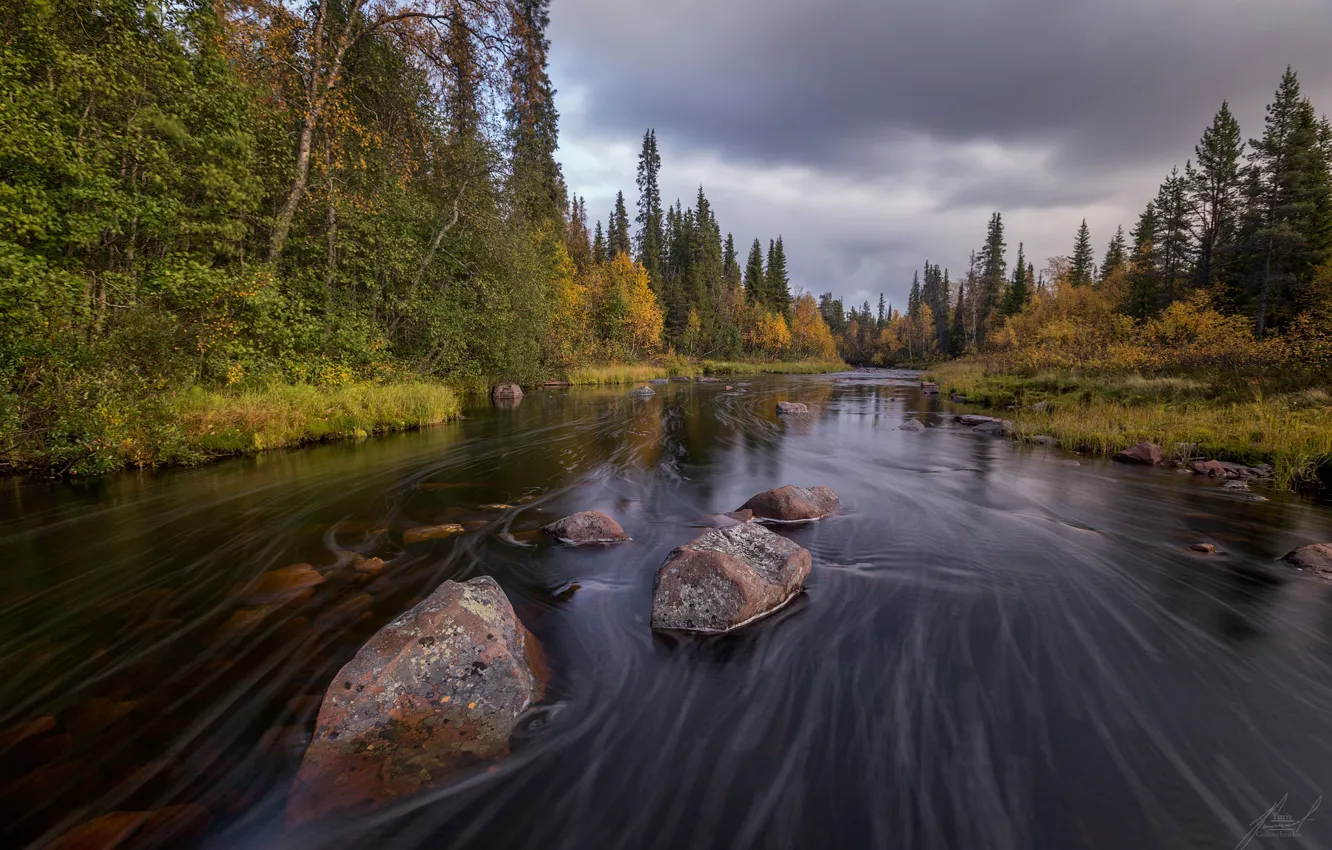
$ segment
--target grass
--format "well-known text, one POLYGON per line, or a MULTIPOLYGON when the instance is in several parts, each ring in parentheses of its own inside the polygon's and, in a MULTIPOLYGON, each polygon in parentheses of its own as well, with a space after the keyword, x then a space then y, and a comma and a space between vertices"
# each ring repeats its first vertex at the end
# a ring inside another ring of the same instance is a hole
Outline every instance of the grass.
POLYGON ((453 389, 437 383, 418 382, 386 385, 361 384, 325 389, 307 385, 283 385, 237 393, 207 392, 196 389, 182 396, 176 406, 187 446, 209 456, 248 453, 327 440, 414 429, 455 419, 460 411, 459 396, 453 389))
POLYGON ((1265 396, 1251 383, 1197 376, 1118 376, 1048 373, 1026 376, 989 372, 980 364, 962 361, 940 365, 927 374, 946 391, 964 394, 968 402, 994 408, 1017 407, 1005 413, 1018 436, 1049 435, 1073 450, 1109 454, 1139 442, 1153 442, 1171 451, 1178 445, 1194 446, 1193 455, 1252 463, 1265 462, 1273 465, 1277 485, 1290 489, 1318 481, 1319 472, 1332 465, 1332 397, 1319 387, 1265 396), (1048 412, 1025 409, 1038 402, 1049 402, 1048 412))
POLYGON ((716 375, 793 374, 823 374, 847 371, 849 367, 842 361, 794 361, 786 362, 780 361, 770 362, 730 361, 703 361, 702 367, 705 374, 716 375))
POLYGON ((655 365, 650 364, 614 364, 580 367, 569 371, 568 379, 571 384, 579 386, 595 386, 646 382, 654 379, 665 378, 675 375, 687 375, 691 376, 702 374, 701 369, 695 365, 674 368, 663 365, 655 365))

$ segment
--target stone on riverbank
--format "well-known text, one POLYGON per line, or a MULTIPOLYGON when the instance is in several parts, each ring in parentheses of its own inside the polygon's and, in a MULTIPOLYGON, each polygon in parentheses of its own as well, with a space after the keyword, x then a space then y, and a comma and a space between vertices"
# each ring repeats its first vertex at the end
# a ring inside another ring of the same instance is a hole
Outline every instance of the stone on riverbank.
POLYGON ((1123 463, 1142 465, 1155 465, 1160 464, 1163 458, 1163 450, 1161 446, 1147 442, 1143 442, 1117 453, 1113 455, 1112 460, 1123 463))
POLYGON ((802 522, 822 519, 840 509, 840 500, 835 491, 825 486, 806 488, 788 485, 758 494, 741 506, 739 510, 750 510, 756 519, 779 522, 802 522))
POLYGON ((505 594, 491 577, 479 577, 463 583, 446 581, 426 599, 375 634, 339 672, 325 694, 314 734, 293 784, 286 812, 288 824, 299 823, 339 808, 371 804, 409 793, 462 767, 508 754, 510 735, 520 714, 542 696, 542 685, 533 668, 539 666, 536 641, 518 621, 505 594))
POLYGON ((672 552, 655 576, 651 625, 654 629, 717 633, 733 630, 780 608, 801 591, 812 564, 808 550, 756 524, 746 523, 708 532, 672 552))
POLYGON ((1300 569, 1305 570, 1321 578, 1332 580, 1332 543, 1322 543, 1301 547, 1283 556, 1282 560, 1300 569))
POLYGON ((615 543, 631 540, 629 536, 615 520, 600 511, 584 511, 561 519, 544 527, 543 531, 560 542, 574 545, 615 543))
POLYGON ((996 419, 981 423, 972 428, 973 433, 983 434, 993 436, 1005 436, 1011 433, 1012 427, 1012 423, 1007 420, 1001 420, 996 419))

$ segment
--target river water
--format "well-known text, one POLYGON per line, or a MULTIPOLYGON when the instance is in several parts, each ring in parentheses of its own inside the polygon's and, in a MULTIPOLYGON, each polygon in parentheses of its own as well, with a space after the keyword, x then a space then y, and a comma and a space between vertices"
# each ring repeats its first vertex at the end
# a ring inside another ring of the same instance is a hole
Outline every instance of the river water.
MULTIPOLYGON (((1273 806, 1298 821, 1332 785, 1332 587, 1290 573, 1273 559, 1300 544, 1332 540, 1332 508, 1293 495, 1233 493, 1201 478, 1109 462, 972 434, 952 422, 949 402, 921 395, 913 374, 873 370, 833 376, 751 378, 742 393, 717 384, 667 384, 645 403, 619 389, 534 391, 515 409, 470 408, 464 421, 411 434, 281 453, 169 473, 120 475, 83 483, 0 481, 0 807, 0 845, 36 847, 105 813, 191 804, 188 829, 144 831, 128 846, 482 848, 1234 848, 1273 806), (281 810, 325 687, 364 640, 444 580, 492 574, 545 647, 552 673, 545 704, 526 717, 509 758, 392 805, 284 833, 281 810), (806 595, 780 613, 731 636, 697 641, 655 637, 648 627, 652 576, 669 551, 758 491, 786 484, 834 486, 845 512, 819 524, 781 529, 814 555, 806 595), (635 542, 602 550, 553 548, 531 532, 553 518, 596 507, 618 518, 635 542), (260 574, 303 561, 328 577, 305 601, 270 611, 248 607, 237 590, 260 574), (405 528, 464 521, 468 534, 404 547, 405 528), (345 568, 358 555, 384 557, 390 567, 368 582, 345 568), (807 402, 811 416, 782 422, 772 412, 779 398, 807 402), (895 430, 910 415, 932 425, 924 434, 895 430), (1185 551, 1197 541, 1217 544, 1214 556, 1185 551)), ((1248 847, 1332 847, 1332 805, 1316 811, 1293 838, 1260 832, 1248 847)))

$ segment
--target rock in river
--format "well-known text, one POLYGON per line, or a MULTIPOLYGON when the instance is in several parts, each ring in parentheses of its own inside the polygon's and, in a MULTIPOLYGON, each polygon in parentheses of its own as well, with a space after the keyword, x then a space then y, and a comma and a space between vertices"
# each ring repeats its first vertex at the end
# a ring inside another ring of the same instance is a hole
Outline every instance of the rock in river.
POLYGON ((1296 549, 1284 556, 1282 560, 1298 568, 1308 571, 1321 578, 1332 580, 1332 543, 1322 543, 1305 546, 1296 549))
POLYGON ((926 430, 925 424, 919 420, 911 419, 905 421, 899 426, 897 430, 912 432, 920 432, 926 430))
POLYGON ((612 543, 627 541, 631 539, 614 519, 598 511, 584 511, 559 520, 544 527, 543 531, 561 542, 575 545, 612 543))
POLYGON ((293 784, 287 808, 287 823, 298 823, 343 807, 365 805, 414 792, 429 782, 465 766, 508 754, 510 734, 523 711, 542 697, 542 684, 533 670, 540 667, 535 640, 518 621, 505 594, 490 576, 461 583, 446 581, 426 599, 376 633, 339 672, 324 696, 313 737, 293 784))
POLYGON ((776 407, 777 414, 788 414, 792 415, 801 414, 807 414, 809 411, 805 404, 796 402, 778 401, 776 407))
POLYGON ((840 500, 835 491, 825 486, 806 488, 788 485, 758 494, 741 506, 740 510, 750 510, 756 519, 780 522, 801 522, 823 519, 840 508, 840 500))
POLYGON ((523 395, 523 391, 519 385, 515 383, 505 383, 494 386, 491 392, 491 397, 493 401, 516 401, 522 399, 523 395))
POLYGON ((652 398, 657 393, 650 387, 644 386, 633 390, 630 394, 631 396, 642 399, 652 398))
POLYGON ((1117 462, 1142 465, 1155 465, 1160 464, 1163 458, 1163 450, 1161 446, 1147 442, 1143 442, 1115 454, 1112 459, 1117 462))
POLYGON ((710 531, 672 552, 655 576, 651 625, 655 629, 715 633, 733 630, 778 609, 800 593, 812 563, 809 551, 757 524, 747 523, 710 531))

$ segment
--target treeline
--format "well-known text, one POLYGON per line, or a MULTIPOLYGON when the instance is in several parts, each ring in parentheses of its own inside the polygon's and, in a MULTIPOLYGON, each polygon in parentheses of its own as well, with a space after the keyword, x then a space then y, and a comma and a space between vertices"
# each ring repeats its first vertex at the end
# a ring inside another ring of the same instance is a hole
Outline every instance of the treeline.
POLYGON ((538 380, 590 358, 640 357, 660 353, 780 356, 833 353, 831 340, 800 333, 799 305, 790 302, 782 241, 773 239, 763 263, 749 257, 749 281, 701 189, 693 208, 661 208, 655 134, 647 135, 636 228, 620 200, 606 232, 589 236, 581 200, 571 200, 556 158, 559 119, 547 70, 547 0, 326 0, 296 5, 264 0, 191 0, 163 5, 134 0, 0 0, 0 445, 8 457, 18 442, 40 440, 47 455, 120 438, 113 422, 151 414, 152 405, 187 388, 400 381, 423 377, 475 384, 494 379, 538 380))
MULTIPOLYGON (((1071 255, 1054 257, 1038 272, 1021 243, 1011 267, 1007 258, 1008 243, 1001 213, 991 215, 983 245, 971 255, 965 273, 958 278, 930 263, 915 278, 905 312, 882 306, 873 314, 868 303, 848 311, 828 294, 821 301, 822 312, 837 337, 840 352, 849 362, 888 364, 1046 345, 1050 355, 1060 340, 1048 323, 1058 318, 1072 336, 1122 342, 1163 317, 1223 317, 1227 334, 1243 333, 1260 343, 1293 334, 1304 340, 1327 329, 1332 316, 1332 208, 1332 125, 1301 92, 1297 75, 1288 68, 1267 111, 1263 135, 1246 143, 1228 104, 1223 104, 1182 170, 1173 168, 1126 236, 1123 226, 1110 238, 1100 263, 1085 219, 1077 229, 1071 255), (1095 334, 1078 323, 1102 325, 1095 334)), ((1267 348, 1289 352, 1289 344, 1267 348)))

